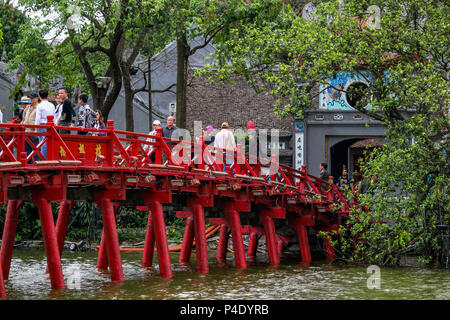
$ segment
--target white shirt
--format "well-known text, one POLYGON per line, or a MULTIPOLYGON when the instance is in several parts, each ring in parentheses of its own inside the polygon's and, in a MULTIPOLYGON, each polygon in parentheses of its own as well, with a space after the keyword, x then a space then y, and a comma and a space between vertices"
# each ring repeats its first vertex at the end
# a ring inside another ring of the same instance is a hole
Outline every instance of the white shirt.
POLYGON ((36 113, 35 124, 38 125, 47 124, 47 116, 51 115, 55 116, 55 109, 54 105, 47 100, 44 100, 36 106, 36 113))
MULTIPOLYGON (((145 144, 143 147, 143 148, 145 151, 149 150, 153 150, 154 146, 152 145, 145 144)), ((147 137, 146 142, 155 142, 157 141, 153 138, 148 138, 147 137)), ((150 132, 149 131, 148 135, 156 136, 156 130, 154 130, 150 132)))
POLYGON ((58 119, 62 116, 61 115, 63 109, 63 105, 62 103, 58 105, 57 105, 55 109, 54 122, 56 124, 58 119))
POLYGON ((232 151, 236 150, 236 146, 234 136, 232 132, 227 129, 223 129, 215 135, 214 147, 223 149, 227 149, 228 151, 232 151))

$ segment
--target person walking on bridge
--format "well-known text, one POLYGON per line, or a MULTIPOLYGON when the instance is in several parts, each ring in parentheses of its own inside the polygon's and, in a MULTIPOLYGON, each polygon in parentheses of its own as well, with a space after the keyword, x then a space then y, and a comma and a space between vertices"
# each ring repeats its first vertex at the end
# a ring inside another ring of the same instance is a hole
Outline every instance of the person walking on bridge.
MULTIPOLYGON (((87 103, 88 99, 88 95, 84 93, 82 93, 79 97, 79 107, 77 116, 76 121, 76 126, 79 128, 92 128, 92 126, 94 122, 97 117, 97 115, 90 107, 87 103)), ((88 133, 85 131, 79 131, 78 134, 81 135, 85 135, 88 133)))
POLYGON ((163 127, 162 134, 164 138, 177 138, 172 136, 174 132, 174 131, 178 129, 175 125, 174 122, 175 122, 175 118, 173 116, 169 116, 167 119, 167 126, 163 127))
MULTIPOLYGON (((226 165, 231 166, 234 162, 234 151, 236 150, 236 146, 235 139, 233 133, 229 129, 229 124, 225 121, 221 126, 221 130, 216 135, 214 143, 214 147, 219 148, 222 153, 225 148, 224 156, 225 160, 224 161, 222 157, 223 163, 223 171, 226 172, 226 165)), ((217 156, 217 149, 216 154, 217 156)))
POLYGON ((328 164, 326 163, 321 163, 320 166, 320 178, 328 181, 329 177, 329 174, 327 170, 328 164))
MULTIPOLYGON (((76 115, 71 100, 68 99, 68 89, 65 87, 63 87, 58 90, 58 93, 59 97, 62 101, 62 105, 59 107, 61 108, 60 113, 60 117, 55 121, 56 125, 61 126, 73 127, 75 125, 76 115)), ((68 134, 71 132, 68 130, 60 130, 60 133, 64 134, 68 134)))
MULTIPOLYGON (((47 117, 51 115, 51 116, 55 116, 55 108, 53 104, 47 100, 48 96, 48 89, 40 89, 39 92, 39 97, 41 101, 36 108, 36 112, 35 125, 47 125, 47 117)), ((41 148, 41 152, 44 157, 47 158, 47 143, 44 143, 41 148)), ((44 133, 48 130, 45 128, 38 128, 38 132, 44 133)), ((39 136, 39 144, 44 140, 45 136, 39 136)))
MULTIPOLYGON (((18 102, 22 104, 23 110, 22 120, 22 124, 27 125, 34 125, 36 117, 36 108, 38 104, 38 96, 36 93, 31 93, 28 98, 25 96, 18 102)), ((29 142, 25 140, 25 152, 29 155, 33 150, 33 148, 29 142)), ((38 145, 38 138, 33 135, 29 135, 28 137, 32 144, 36 146, 38 145)), ((35 128, 25 128, 25 132, 36 132, 35 128)), ((33 158, 38 161, 41 160, 36 154, 33 158)), ((32 159, 30 159, 28 163, 32 163, 32 159)))

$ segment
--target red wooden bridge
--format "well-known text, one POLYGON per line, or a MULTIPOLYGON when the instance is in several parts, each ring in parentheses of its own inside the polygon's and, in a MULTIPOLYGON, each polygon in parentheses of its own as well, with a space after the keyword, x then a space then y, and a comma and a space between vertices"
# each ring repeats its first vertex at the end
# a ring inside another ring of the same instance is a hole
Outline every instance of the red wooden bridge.
MULTIPOLYGON (((148 211, 148 222, 142 261, 142 267, 151 267, 155 244, 161 277, 172 277, 163 208, 177 209, 177 217, 186 219, 184 236, 179 261, 184 264, 189 261, 195 237, 197 271, 203 273, 209 272, 204 220, 213 225, 220 225, 220 234, 216 257, 222 261, 226 256, 230 233, 233 243, 236 268, 246 268, 247 261, 255 258, 258 239, 264 234, 266 240, 270 264, 280 264, 280 251, 287 242, 294 240, 277 234, 276 225, 291 225, 296 231, 302 261, 308 262, 312 260, 306 229, 333 231, 348 218, 349 209, 355 202, 348 202, 334 184, 307 174, 305 166, 301 171, 276 163, 274 156, 268 162, 258 158, 257 164, 249 164, 249 155, 243 153, 239 144, 234 155, 234 164, 223 167, 220 160, 223 151, 207 145, 201 139, 195 143, 163 138, 161 128, 155 136, 114 130, 113 121, 108 121, 105 130, 70 128, 73 134, 60 134, 58 130, 67 128, 54 126, 53 117, 49 116, 47 125, 0 124, 0 202, 8 204, 0 254, 0 295, 5 295, 4 280, 8 279, 19 210, 24 201, 32 201, 39 211, 51 285, 54 289, 65 287, 60 258, 68 225, 70 212, 76 200, 93 201, 102 211, 103 231, 98 257, 98 269, 109 269, 112 281, 124 281, 115 217, 115 212, 119 206, 135 206, 148 211), (55 225, 50 202, 60 202, 60 211, 55 225), (242 234, 249 234, 249 242, 246 253, 242 234), (91 131, 94 135, 79 135, 77 131, 91 131), (102 131, 106 136, 97 136, 102 131), (34 143, 39 137, 43 141, 34 143)), ((328 240, 324 238, 324 247, 328 258, 333 259, 336 253, 328 240)))

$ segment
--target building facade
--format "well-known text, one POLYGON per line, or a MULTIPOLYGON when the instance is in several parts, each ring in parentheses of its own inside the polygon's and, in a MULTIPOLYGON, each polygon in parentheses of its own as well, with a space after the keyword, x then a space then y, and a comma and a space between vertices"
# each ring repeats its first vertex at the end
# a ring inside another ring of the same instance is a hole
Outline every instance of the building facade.
MULTIPOLYGON (((318 176, 320 171, 320 163, 324 162, 328 164, 328 172, 336 179, 340 176, 344 168, 348 170, 350 177, 359 169, 358 160, 363 157, 361 148, 351 147, 357 142, 372 140, 372 144, 383 142, 385 127, 378 121, 374 120, 353 108, 355 101, 351 94, 352 88, 358 88, 368 85, 367 81, 372 81, 369 74, 345 72, 339 72, 329 79, 330 86, 322 86, 314 88, 318 98, 313 100, 311 109, 307 111, 304 119, 297 120, 294 129, 295 144, 294 149, 294 167, 299 168, 305 164, 309 173, 318 176), (335 88, 343 89, 345 92, 340 91, 335 88)), ((369 105, 365 108, 374 108, 369 105)))

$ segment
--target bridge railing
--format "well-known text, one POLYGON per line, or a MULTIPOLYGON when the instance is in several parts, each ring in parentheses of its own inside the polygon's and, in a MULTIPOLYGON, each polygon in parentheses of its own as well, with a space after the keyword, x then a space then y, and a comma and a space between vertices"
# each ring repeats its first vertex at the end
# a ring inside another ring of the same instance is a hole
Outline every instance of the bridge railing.
POLYGON ((334 211, 347 212, 350 205, 333 181, 326 181, 308 174, 305 165, 299 170, 280 164, 276 160, 276 155, 272 154, 270 159, 252 156, 243 152, 241 145, 237 145, 236 151, 232 152, 205 144, 203 137, 199 137, 195 142, 166 138, 162 137, 162 129, 158 129, 156 135, 152 135, 115 130, 113 121, 107 121, 107 128, 102 130, 71 127, 54 126, 53 117, 49 116, 47 125, 0 124, 0 166, 4 166, 9 162, 19 163, 23 166, 32 166, 50 161, 79 161, 86 166, 95 166, 145 169, 154 166, 168 165, 182 167, 184 171, 201 170, 220 172, 229 178, 248 178, 256 183, 270 184, 281 192, 288 193, 300 193, 301 200, 329 206, 333 203, 341 203, 342 207, 334 211), (70 130, 71 134, 59 133, 58 130, 70 130), (39 128, 47 131, 37 132, 39 128))

